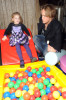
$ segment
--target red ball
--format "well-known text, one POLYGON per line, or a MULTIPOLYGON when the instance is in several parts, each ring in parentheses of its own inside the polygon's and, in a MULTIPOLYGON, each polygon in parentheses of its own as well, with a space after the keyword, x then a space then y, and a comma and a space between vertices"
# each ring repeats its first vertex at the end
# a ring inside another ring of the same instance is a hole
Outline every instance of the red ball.
POLYGON ((34 93, 35 97, 40 97, 41 94, 40 91, 36 90, 34 93))
POLYGON ((41 75, 44 76, 45 76, 45 72, 41 72, 41 75))
POLYGON ((36 77, 32 78, 36 81, 38 80, 38 77, 36 77))
POLYGON ((18 78, 18 74, 14 74, 14 78, 17 79, 18 78))
POLYGON ((18 100, 16 99, 11 99, 14 100, 18 100))
POLYGON ((16 81, 11 81, 15 84, 16 84, 16 81))
POLYGON ((28 75, 25 75, 24 78, 26 78, 28 81, 28 75))
POLYGON ((9 73, 5 73, 5 78, 9 78, 10 76, 10 74, 9 73))
POLYGON ((20 87, 18 87, 17 90, 21 90, 22 92, 22 88, 20 87))
POLYGON ((33 78, 38 76, 37 75, 35 72, 32 76, 33 78))
POLYGON ((41 100, 48 100, 48 96, 47 95, 43 95, 41 98, 41 100))
POLYGON ((23 76, 20 76, 19 79, 22 80, 23 78, 23 76))
POLYGON ((29 100, 30 98, 30 94, 27 92, 25 92, 23 96, 24 100, 29 100))
POLYGON ((50 79, 53 78, 55 77, 52 75, 50 75, 50 79))
POLYGON ((52 93, 48 93, 48 99, 52 99, 53 98, 53 94, 52 93))
POLYGON ((50 89, 51 92, 56 91, 57 91, 57 87, 55 86, 51 86, 50 89))
POLYGON ((4 87, 8 87, 8 83, 6 83, 5 82, 4 87))
POLYGON ((30 66, 26 68, 28 69, 26 70, 31 71, 31 67, 30 66))
POLYGON ((34 68, 36 69, 37 72, 38 70, 38 68, 34 68))
POLYGON ((49 78, 49 75, 47 74, 44 75, 45 78, 49 78))
POLYGON ((62 92, 62 96, 65 100, 66 98, 66 91, 62 92))
POLYGON ((35 100, 35 96, 33 95, 31 95, 30 98, 30 100, 35 100))
POLYGON ((42 67, 45 71, 46 67, 44 64, 42 67))
POLYGON ((16 74, 19 74, 21 72, 18 70, 17 69, 16 74))

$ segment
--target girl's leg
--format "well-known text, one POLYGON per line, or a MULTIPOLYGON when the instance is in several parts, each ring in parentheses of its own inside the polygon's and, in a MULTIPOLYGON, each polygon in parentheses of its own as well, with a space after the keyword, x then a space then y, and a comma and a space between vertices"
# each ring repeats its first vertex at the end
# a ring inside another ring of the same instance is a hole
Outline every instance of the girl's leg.
POLYGON ((16 43, 15 48, 16 46, 16 50, 20 60, 20 65, 24 65, 24 63, 21 50, 20 45, 19 43, 16 43))

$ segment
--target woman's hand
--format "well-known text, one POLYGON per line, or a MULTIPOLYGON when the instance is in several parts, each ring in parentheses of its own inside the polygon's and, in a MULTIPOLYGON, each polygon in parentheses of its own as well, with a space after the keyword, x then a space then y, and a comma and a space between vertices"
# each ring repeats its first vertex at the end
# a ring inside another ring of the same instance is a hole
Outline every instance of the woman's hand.
POLYGON ((1 39, 4 41, 7 40, 7 36, 5 36, 1 39))
POLYGON ((48 45, 48 52, 56 52, 56 48, 55 50, 52 46, 48 45))
POLYGON ((28 37, 29 41, 31 38, 29 35, 28 37))

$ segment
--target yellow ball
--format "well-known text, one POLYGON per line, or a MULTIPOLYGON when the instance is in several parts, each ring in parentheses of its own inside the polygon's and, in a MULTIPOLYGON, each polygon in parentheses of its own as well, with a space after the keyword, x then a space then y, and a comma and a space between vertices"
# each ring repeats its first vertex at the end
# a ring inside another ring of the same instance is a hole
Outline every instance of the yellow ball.
POLYGON ((26 90, 25 90, 22 91, 22 97, 26 91, 27 92, 26 90))
POLYGON ((61 85, 57 82, 56 81, 55 85, 58 89, 60 86, 61 85))
POLYGON ((23 96, 22 95, 22 91, 20 90, 16 90, 15 95, 17 97, 23 96))
POLYGON ((19 72, 18 77, 23 76, 23 75, 24 74, 20 73, 19 72))
POLYGON ((45 73, 50 76, 51 75, 50 72, 45 73))
POLYGON ((7 97, 3 100, 12 100, 8 97, 7 97))
POLYGON ((14 72, 11 72, 10 75, 10 77, 13 77, 14 76, 14 72))
POLYGON ((29 87, 30 90, 33 90, 35 86, 32 84, 30 84, 29 87))
POLYGON ((9 92, 10 91, 9 87, 5 87, 4 90, 4 92, 9 92))
POLYGON ((51 84, 55 84, 56 83, 56 79, 52 78, 50 80, 51 84))
POLYGON ((53 92, 53 96, 55 99, 59 99, 60 95, 61 94, 57 91, 55 91, 53 92))
POLYGON ((33 79, 32 77, 29 77, 28 80, 29 81, 31 82, 33 79))
POLYGON ((58 100, 64 100, 62 96, 60 96, 58 100))
POLYGON ((45 77, 40 77, 44 80, 45 80, 45 77))
POLYGON ((62 92, 66 91, 66 87, 63 87, 62 90, 62 92))
POLYGON ((4 83, 9 83, 10 81, 10 79, 8 78, 6 79, 5 79, 4 83))
POLYGON ((38 87, 38 83, 35 83, 35 87, 38 87))
POLYGON ((32 90, 28 90, 28 93, 31 95, 35 94, 34 93, 34 91, 32 90))

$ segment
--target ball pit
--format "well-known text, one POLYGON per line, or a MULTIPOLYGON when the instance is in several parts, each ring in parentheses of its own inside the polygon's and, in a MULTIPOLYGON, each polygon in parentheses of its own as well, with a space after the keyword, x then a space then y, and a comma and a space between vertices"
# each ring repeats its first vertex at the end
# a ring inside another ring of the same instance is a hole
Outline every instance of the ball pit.
POLYGON ((59 83, 58 83, 56 79, 50 72, 51 70, 51 68, 50 67, 46 67, 44 64, 43 66, 41 66, 38 68, 33 68, 33 69, 30 67, 31 66, 27 67, 27 69, 23 71, 17 70, 15 72, 5 73, 4 78, 4 83, 3 96, 3 100, 65 100, 66 98, 66 91, 65 93, 66 88, 61 87, 59 83), (51 74, 48 74, 46 73, 50 73, 51 74), (6 78, 5 76, 6 74, 6 78))

